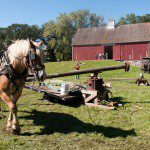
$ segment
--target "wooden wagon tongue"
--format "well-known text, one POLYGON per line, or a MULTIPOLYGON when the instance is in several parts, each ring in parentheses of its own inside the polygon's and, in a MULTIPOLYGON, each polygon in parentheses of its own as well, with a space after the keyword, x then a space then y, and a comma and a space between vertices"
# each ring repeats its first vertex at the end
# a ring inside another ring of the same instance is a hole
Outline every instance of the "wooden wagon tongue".
POLYGON ((125 71, 129 71, 130 67, 129 63, 125 63, 124 65, 115 66, 111 66, 107 67, 90 69, 75 71, 57 74, 48 75, 47 78, 48 79, 52 78, 56 78, 75 75, 81 74, 92 73, 90 77, 88 78, 86 84, 87 82, 86 88, 82 86, 81 85, 78 89, 78 93, 70 93, 73 95, 64 95, 64 97, 61 93, 57 93, 53 91, 47 87, 42 85, 40 86, 35 85, 33 86, 26 86, 26 88, 39 92, 43 92, 44 94, 44 96, 43 97, 50 100, 57 99, 58 99, 62 101, 66 101, 68 102, 74 100, 72 101, 76 102, 79 100, 83 101, 84 98, 84 104, 89 106, 102 108, 107 109, 114 109, 115 107, 120 105, 116 102, 110 101, 109 96, 112 96, 112 94, 110 91, 110 83, 105 84, 102 78, 100 77, 98 77, 98 73, 102 72, 103 71, 109 71, 114 70, 125 69, 125 71), (104 103, 105 100, 105 105, 102 105, 102 101, 104 103))
POLYGON ((124 65, 114 66, 105 67, 90 69, 75 71, 63 73, 53 74, 47 76, 47 79, 54 78, 63 77, 75 75, 81 74, 92 73, 97 74, 103 71, 109 71, 114 70, 125 69, 125 71, 129 71, 130 67, 130 65, 127 61, 124 65))

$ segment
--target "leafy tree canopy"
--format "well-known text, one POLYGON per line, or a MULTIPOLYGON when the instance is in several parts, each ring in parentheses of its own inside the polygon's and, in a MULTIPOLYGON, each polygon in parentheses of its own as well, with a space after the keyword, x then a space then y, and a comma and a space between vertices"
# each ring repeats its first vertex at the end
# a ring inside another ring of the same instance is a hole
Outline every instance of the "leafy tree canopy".
POLYGON ((79 11, 74 11, 68 14, 64 13, 59 15, 57 18, 57 20, 55 22, 51 20, 43 25, 43 31, 44 29, 43 35, 44 37, 48 36, 52 34, 55 37, 48 41, 49 48, 51 60, 53 61, 58 60, 71 60, 72 54, 72 49, 71 45, 73 36, 77 30, 77 29, 81 28, 96 27, 101 26, 105 26, 104 18, 101 16, 97 16, 96 14, 92 13, 91 14, 89 10, 77 10, 79 11), (52 55, 53 57, 53 58, 51 57, 52 55))
POLYGON ((42 29, 40 28, 36 25, 28 26, 30 25, 24 24, 12 24, 12 25, 5 28, 0 28, 0 50, 2 50, 6 47, 4 46, 8 46, 14 41, 20 39, 25 39, 29 38, 30 39, 37 39, 42 33, 42 29))
POLYGON ((121 17, 116 25, 116 26, 120 25, 129 24, 141 23, 150 22, 150 14, 148 14, 141 16, 137 16, 133 13, 129 13, 131 14, 127 14, 126 17, 121 17))

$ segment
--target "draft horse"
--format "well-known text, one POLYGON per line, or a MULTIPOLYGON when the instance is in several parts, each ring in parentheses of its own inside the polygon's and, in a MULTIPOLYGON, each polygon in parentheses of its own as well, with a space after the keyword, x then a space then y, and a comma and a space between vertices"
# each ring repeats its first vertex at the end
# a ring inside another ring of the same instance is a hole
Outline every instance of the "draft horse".
POLYGON ((7 123, 6 130, 14 134, 20 134, 20 128, 18 119, 17 114, 17 108, 16 104, 21 95, 23 87, 24 87, 26 78, 27 78, 29 69, 33 71, 35 75, 36 79, 40 81, 45 79, 46 78, 45 65, 44 67, 43 57, 44 55, 42 47, 43 43, 42 41, 40 42, 35 42, 28 40, 18 40, 12 44, 8 47, 8 50, 4 52, 1 58, 0 73, 0 98, 9 106, 10 110, 10 111, 7 123))

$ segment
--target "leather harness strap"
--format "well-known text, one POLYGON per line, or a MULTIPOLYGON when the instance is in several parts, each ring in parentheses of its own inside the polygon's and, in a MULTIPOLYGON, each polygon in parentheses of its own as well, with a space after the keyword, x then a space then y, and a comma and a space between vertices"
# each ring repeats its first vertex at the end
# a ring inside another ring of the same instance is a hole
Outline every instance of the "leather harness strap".
POLYGON ((28 72, 26 68, 22 73, 18 73, 13 67, 10 63, 10 61, 8 57, 8 53, 6 50, 3 55, 3 60, 1 60, 6 62, 5 63, 7 64, 3 65, 3 61, 2 64, 2 71, 1 69, 0 74, 6 75, 7 73, 7 76, 10 76, 8 77, 14 80, 16 79, 20 79, 24 76, 28 76, 27 75, 28 72))
POLYGON ((20 89, 19 85, 15 82, 15 80, 19 80, 23 82, 24 82, 24 79, 25 81, 28 75, 28 70, 26 69, 21 73, 17 73, 16 71, 10 63, 10 61, 8 57, 8 53, 6 50, 2 55, 1 59, 2 63, 1 61, 1 67, 2 67, 0 71, 0 75, 5 75, 9 80, 9 82, 13 84, 16 88, 15 92, 12 94, 14 94, 20 89))

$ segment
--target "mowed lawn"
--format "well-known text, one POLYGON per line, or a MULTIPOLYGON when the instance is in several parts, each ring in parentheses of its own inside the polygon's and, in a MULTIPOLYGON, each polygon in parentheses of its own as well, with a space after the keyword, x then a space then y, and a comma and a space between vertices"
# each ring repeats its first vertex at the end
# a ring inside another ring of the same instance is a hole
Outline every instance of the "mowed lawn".
MULTIPOLYGON (((76 108, 62 105, 55 103, 47 102, 42 100, 42 94, 24 89, 21 97, 18 102, 18 107, 19 111, 18 114, 22 131, 20 136, 15 136, 5 132, 5 128, 8 115, 8 109, 4 103, 0 104, 2 109, 0 113, 1 118, 0 119, 0 149, 18 149, 47 150, 45 149, 54 150, 72 150, 76 149, 95 150, 105 150, 112 149, 116 150, 123 149, 148 150, 150 146, 150 87, 142 86, 138 86, 132 81, 112 81, 111 83, 114 100, 118 100, 122 101, 124 105, 114 110, 105 110, 97 108, 93 108, 85 106, 81 106, 76 108)), ((124 72, 124 70, 109 71, 101 73, 100 76, 106 80, 110 78, 138 78, 141 69, 137 67, 131 67, 130 72, 124 72)), ((68 71, 72 71, 75 64, 75 62, 56 62, 54 63, 46 63, 46 68, 47 74, 64 72, 68 71)), ((85 65, 81 65, 81 69, 118 65, 122 64, 114 61, 84 61, 85 65)), ((60 79, 76 82, 74 76, 62 78, 60 79)), ((81 82, 84 83, 89 75, 90 74, 81 75, 81 82)), ((145 78, 150 79, 150 74, 144 73, 145 78)))

